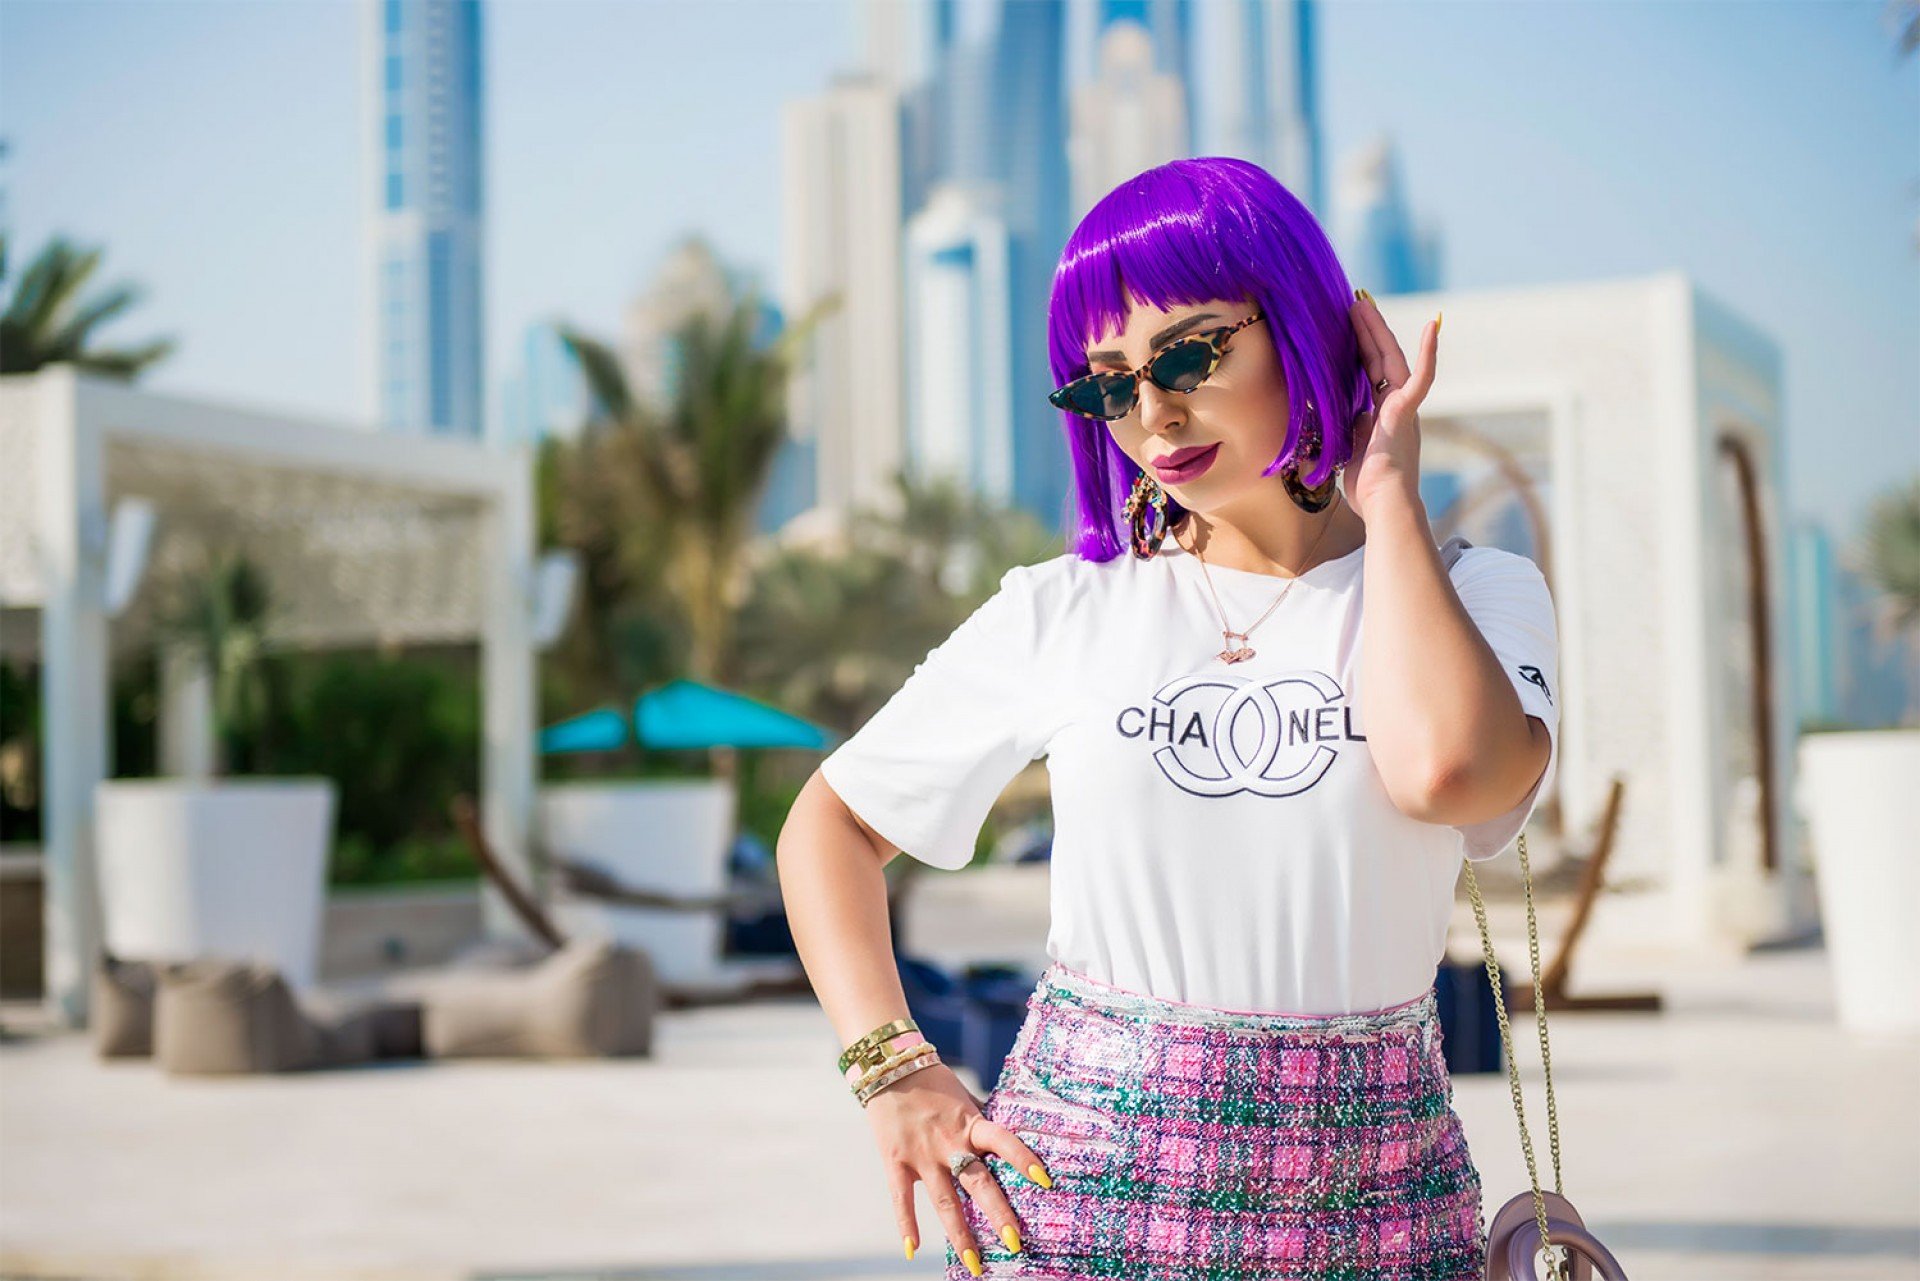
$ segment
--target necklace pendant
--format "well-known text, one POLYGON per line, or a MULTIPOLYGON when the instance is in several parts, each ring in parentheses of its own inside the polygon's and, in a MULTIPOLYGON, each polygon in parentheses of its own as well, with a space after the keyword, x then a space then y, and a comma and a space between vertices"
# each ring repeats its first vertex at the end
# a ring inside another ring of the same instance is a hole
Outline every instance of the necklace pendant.
POLYGON ((1245 643, 1247 638, 1244 633, 1227 631, 1222 633, 1228 645, 1216 656, 1228 664, 1244 661, 1253 657, 1256 652, 1245 643), (1237 646, 1233 643, 1236 638, 1241 642, 1237 646))

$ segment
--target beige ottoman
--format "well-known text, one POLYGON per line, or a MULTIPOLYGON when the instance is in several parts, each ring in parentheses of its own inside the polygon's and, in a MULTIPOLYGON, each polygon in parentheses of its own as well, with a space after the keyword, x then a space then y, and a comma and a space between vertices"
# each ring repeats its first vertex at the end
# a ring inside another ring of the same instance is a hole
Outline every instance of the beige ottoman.
POLYGON ((422 997, 425 1052, 432 1058, 493 1057, 565 1058, 646 1056, 652 1053, 652 1031, 661 998, 651 959, 645 951, 598 939, 573 941, 534 966, 516 970, 477 971, 444 975, 422 997))
POLYGON ((210 957, 153 966, 158 982, 152 1013, 153 1056, 170 1075, 232 1075, 343 1067, 376 1060, 422 1056, 422 1010, 416 1001, 350 999, 314 991, 304 1007, 272 964, 255 961, 210 957))

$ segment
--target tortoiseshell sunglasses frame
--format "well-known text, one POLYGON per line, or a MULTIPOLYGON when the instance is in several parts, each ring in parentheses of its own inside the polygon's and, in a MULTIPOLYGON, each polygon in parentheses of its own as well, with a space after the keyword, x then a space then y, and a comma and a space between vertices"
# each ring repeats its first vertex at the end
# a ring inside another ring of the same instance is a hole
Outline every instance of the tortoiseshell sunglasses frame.
POLYGON ((1205 372, 1193 388, 1183 390, 1167 387, 1155 377, 1155 384, 1174 394, 1188 394, 1202 386, 1211 378, 1225 354, 1227 340, 1241 329, 1262 319, 1263 313, 1257 310, 1241 321, 1230 325, 1183 335, 1167 343, 1150 355, 1146 361, 1133 370, 1091 372, 1049 393, 1048 401, 1057 408, 1097 421, 1115 421, 1128 415, 1138 404, 1139 379, 1143 374, 1152 378, 1151 367, 1164 355, 1185 343, 1199 341, 1211 349, 1211 359, 1205 372), (1090 413, 1070 403, 1073 389, 1096 380, 1124 377, 1130 381, 1132 394, 1126 409, 1117 414, 1106 416, 1090 413))

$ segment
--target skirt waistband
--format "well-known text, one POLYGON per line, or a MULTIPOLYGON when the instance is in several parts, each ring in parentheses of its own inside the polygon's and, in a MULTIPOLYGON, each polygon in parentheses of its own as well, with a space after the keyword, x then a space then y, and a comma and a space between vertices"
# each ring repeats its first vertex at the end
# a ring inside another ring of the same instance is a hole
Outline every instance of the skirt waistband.
POLYGON ((1056 961, 1047 964, 1036 987, 1036 997, 1094 1008, 1114 1016, 1153 1022, 1254 1033, 1300 1031, 1338 1033, 1363 1033, 1430 1025, 1438 1020, 1437 997, 1433 987, 1407 1001, 1377 1010, 1334 1014, 1304 1014, 1236 1010, 1169 999, 1112 985, 1056 961))

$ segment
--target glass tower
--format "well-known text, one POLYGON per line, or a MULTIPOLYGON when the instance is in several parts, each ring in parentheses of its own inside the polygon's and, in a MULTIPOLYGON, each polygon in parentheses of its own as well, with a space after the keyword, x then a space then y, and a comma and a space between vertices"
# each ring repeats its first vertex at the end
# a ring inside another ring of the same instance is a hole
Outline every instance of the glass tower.
POLYGON ((376 372, 376 418, 387 430, 480 438, 484 431, 482 293, 483 194, 482 149, 482 24, 479 0, 366 0, 370 113, 375 133, 372 224, 375 309, 371 366, 376 372))

